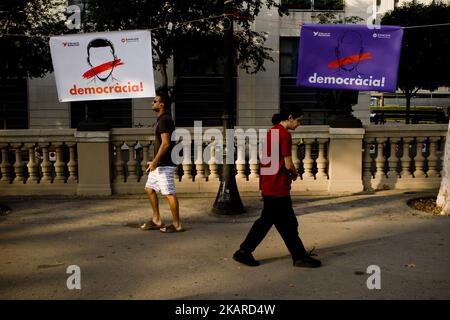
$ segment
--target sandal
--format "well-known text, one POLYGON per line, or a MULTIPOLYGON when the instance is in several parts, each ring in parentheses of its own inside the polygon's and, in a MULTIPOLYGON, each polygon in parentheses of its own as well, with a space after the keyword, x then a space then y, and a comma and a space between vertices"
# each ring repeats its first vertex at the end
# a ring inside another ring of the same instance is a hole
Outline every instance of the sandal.
POLYGON ((155 230, 160 229, 165 226, 163 225, 165 224, 158 225, 152 221, 148 222, 147 222, 141 225, 140 228, 142 230, 155 230))
POLYGON ((182 232, 186 231, 182 228, 178 229, 174 228, 176 227, 173 224, 169 225, 170 226, 160 228, 160 232, 167 233, 171 233, 182 232))

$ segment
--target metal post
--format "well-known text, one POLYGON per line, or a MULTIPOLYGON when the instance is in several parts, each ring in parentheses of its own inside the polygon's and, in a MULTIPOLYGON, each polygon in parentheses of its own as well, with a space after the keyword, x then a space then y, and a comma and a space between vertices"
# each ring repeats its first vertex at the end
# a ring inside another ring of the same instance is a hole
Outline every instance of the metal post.
MULTIPOLYGON (((231 164, 226 162, 227 153, 224 148, 221 182, 218 193, 212 209, 213 213, 225 215, 231 215, 244 213, 245 209, 242 203, 237 186, 235 177, 236 171, 235 169, 234 158, 231 164)), ((235 54, 233 46, 233 19, 229 14, 225 20, 224 43, 225 64, 224 73, 224 100, 223 129, 224 133, 229 129, 233 128, 234 111, 232 107, 233 100, 232 97, 232 87, 234 84, 233 78, 234 74, 234 56, 235 54)), ((225 13, 231 12, 233 2, 229 0, 225 2, 225 13)), ((234 148, 234 140, 227 139, 227 149, 231 147, 234 148)))

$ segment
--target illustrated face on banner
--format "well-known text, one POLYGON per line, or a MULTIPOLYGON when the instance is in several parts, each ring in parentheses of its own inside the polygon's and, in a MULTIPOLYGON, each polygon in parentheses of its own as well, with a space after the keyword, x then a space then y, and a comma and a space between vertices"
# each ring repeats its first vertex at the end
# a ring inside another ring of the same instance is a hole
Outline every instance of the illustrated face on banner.
POLYGON ((358 32, 354 31, 346 31, 343 35, 339 37, 335 50, 336 60, 332 61, 327 66, 332 69, 337 68, 340 70, 338 71, 351 72, 356 70, 362 59, 365 54, 371 54, 369 53, 364 53, 364 49, 362 37, 358 32))
POLYGON ((374 30, 368 29, 365 25, 305 24, 301 30, 297 76, 297 86, 329 89, 395 92, 396 88, 399 61, 403 30, 397 26, 383 26, 379 29, 374 30))
POLYGON ((89 79, 91 78, 98 79, 104 82, 110 78, 114 81, 118 80, 111 76, 116 66, 123 65, 123 62, 117 58, 113 44, 107 39, 97 38, 90 41, 87 47, 87 61, 91 69, 87 71, 83 74, 83 78, 89 79))

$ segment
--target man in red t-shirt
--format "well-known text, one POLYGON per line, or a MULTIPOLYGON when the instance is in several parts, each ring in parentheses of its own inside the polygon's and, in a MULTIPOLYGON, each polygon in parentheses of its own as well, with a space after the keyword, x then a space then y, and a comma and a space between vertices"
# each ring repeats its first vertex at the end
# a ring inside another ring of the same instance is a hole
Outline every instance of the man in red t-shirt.
POLYGON ((258 266, 259 262, 254 259, 252 253, 264 238, 273 224, 282 237, 292 257, 294 266, 314 268, 321 266, 321 262, 306 252, 298 233, 298 222, 292 207, 292 203, 290 195, 291 182, 297 179, 298 173, 293 163, 291 151, 292 141, 291 135, 288 130, 295 130, 300 124, 304 113, 298 108, 284 107, 279 114, 275 114, 272 119, 274 126, 267 132, 266 151, 262 156, 260 169, 260 188, 263 196, 264 206, 260 218, 256 220, 243 243, 233 256, 234 260, 249 266, 258 266))

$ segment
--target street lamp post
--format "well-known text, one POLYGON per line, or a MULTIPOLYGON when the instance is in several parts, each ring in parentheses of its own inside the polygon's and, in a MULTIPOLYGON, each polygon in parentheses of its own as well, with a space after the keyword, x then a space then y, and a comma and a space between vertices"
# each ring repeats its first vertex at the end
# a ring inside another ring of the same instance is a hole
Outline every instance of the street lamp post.
MULTIPOLYGON (((235 176, 236 172, 234 162, 230 163, 226 162, 228 150, 234 148, 234 139, 227 138, 227 148, 223 148, 223 160, 220 186, 212 209, 213 213, 224 215, 231 215, 244 213, 245 209, 242 203, 237 186, 235 176)), ((235 53, 233 43, 233 20, 231 15, 227 15, 225 19, 224 44, 224 99, 223 126, 224 134, 229 129, 233 128, 234 111, 232 107, 233 101, 233 89, 234 63, 235 53)), ((230 13, 232 8, 232 1, 225 0, 225 13, 230 13)))

